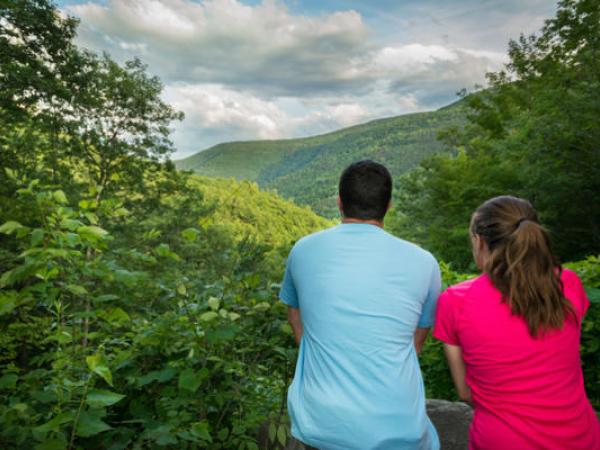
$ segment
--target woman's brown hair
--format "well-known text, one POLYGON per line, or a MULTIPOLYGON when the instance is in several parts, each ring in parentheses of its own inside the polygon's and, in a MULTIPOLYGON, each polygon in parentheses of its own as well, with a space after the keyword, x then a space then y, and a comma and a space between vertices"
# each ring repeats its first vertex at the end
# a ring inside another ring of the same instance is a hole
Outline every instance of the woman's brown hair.
POLYGON ((510 306, 512 313, 526 320, 531 336, 535 337, 545 330, 561 328, 569 315, 574 315, 571 303, 564 297, 561 279, 561 267, 551 250, 549 235, 540 224, 535 210, 531 204, 526 200, 510 196, 499 196, 484 202, 475 212, 471 221, 471 232, 485 240, 491 254, 482 269, 487 273, 495 287, 501 292, 504 301, 510 306))

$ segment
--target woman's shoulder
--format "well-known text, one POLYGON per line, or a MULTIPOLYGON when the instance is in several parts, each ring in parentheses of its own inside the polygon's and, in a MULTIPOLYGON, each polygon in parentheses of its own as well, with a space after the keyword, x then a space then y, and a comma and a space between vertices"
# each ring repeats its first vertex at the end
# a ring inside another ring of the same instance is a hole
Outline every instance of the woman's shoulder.
POLYGON ((480 290, 484 286, 488 286, 486 274, 483 274, 478 276, 450 286, 442 293, 440 300, 447 299, 446 301, 461 301, 468 297, 472 293, 480 290))
POLYGON ((578 275, 574 271, 564 268, 561 271, 561 279, 563 286, 563 291, 565 296, 575 307, 580 317, 584 316, 590 304, 590 303, 583 285, 578 275))
POLYGON ((562 268, 561 271, 561 279, 563 283, 567 283, 576 285, 580 285, 582 284, 580 279, 578 275, 572 270, 567 268, 562 268))

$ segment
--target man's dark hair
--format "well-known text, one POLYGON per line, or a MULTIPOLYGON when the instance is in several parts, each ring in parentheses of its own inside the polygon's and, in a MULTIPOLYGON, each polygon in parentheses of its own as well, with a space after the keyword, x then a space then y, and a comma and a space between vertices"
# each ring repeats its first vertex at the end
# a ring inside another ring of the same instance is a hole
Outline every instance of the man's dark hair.
POLYGON ((351 164, 343 172, 339 181, 339 194, 341 199, 344 217, 365 220, 382 220, 385 215, 391 198, 392 182, 391 175, 385 166, 370 160, 363 160, 351 164))

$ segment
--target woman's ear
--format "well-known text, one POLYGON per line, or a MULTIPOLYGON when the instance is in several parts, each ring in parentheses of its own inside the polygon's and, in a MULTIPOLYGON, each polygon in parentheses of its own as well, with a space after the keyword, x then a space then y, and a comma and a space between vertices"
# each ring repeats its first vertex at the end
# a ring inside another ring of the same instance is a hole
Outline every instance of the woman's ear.
POLYGON ((489 251, 488 246, 485 240, 481 235, 477 234, 471 234, 471 238, 472 248, 473 257, 478 268, 482 271, 489 255, 489 251))
POLYGON ((474 234, 473 237, 473 245, 475 249, 476 249, 478 253, 484 251, 485 247, 486 247, 485 240, 478 234, 474 234))

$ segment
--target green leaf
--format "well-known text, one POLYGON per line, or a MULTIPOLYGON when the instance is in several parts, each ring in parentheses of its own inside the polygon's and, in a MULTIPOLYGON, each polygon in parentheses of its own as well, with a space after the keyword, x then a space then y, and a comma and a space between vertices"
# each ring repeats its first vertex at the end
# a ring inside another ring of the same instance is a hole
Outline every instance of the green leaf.
POLYGON ((32 231, 31 236, 31 247, 35 247, 37 246, 43 241, 45 233, 43 229, 41 229, 37 228, 32 231))
POLYGON ((103 355, 97 354, 86 357, 86 361, 89 369, 101 377, 112 387, 112 375, 107 365, 103 355))
POLYGON ((34 430, 41 433, 54 432, 59 432, 60 426, 70 422, 74 419, 75 413, 72 411, 68 411, 57 415, 49 421, 42 425, 35 428, 34 430))
POLYGON ((103 318, 112 325, 119 326, 123 325, 131 320, 129 315, 122 309, 118 307, 116 307, 109 310, 109 311, 103 318))
POLYGON ((183 238, 189 241, 193 241, 196 240, 197 236, 199 235, 200 231, 194 228, 189 228, 187 229, 182 231, 181 234, 183 238))
POLYGON ((95 297, 94 297, 93 301, 96 303, 101 303, 119 299, 120 298, 116 295, 112 294, 105 294, 107 295, 102 295, 95 297))
POLYGON ((169 381, 174 377, 177 372, 175 368, 171 367, 167 367, 159 371, 152 371, 143 376, 138 378, 137 383, 140 387, 148 384, 155 381, 162 383, 169 381))
POLYGON ((128 210, 124 207, 120 207, 113 211, 112 216, 115 217, 123 217, 131 214, 129 210, 128 210))
POLYGON ((225 326, 220 326, 212 330, 206 334, 206 338, 208 342, 213 344, 218 342, 229 341, 235 338, 236 334, 239 329, 235 324, 230 324, 225 326))
POLYGON ((179 376, 178 385, 179 389, 187 390, 193 393, 198 389, 202 382, 203 378, 200 374, 196 373, 193 369, 187 368, 182 371, 179 376))
POLYGON ((164 243, 159 245, 154 249, 155 252, 158 256, 172 259, 178 261, 180 260, 180 258, 175 252, 171 251, 169 245, 164 243))
POLYGON ((272 443, 274 443, 276 438, 277 428, 274 422, 270 422, 269 427, 269 432, 268 430, 269 437, 269 441, 272 443))
POLYGON ((225 427, 218 432, 217 436, 220 441, 225 441, 229 435, 229 429, 225 427))
POLYGON ((62 190, 58 190, 53 192, 53 197, 56 202, 60 204, 67 204, 68 202, 68 200, 65 194, 62 190))
POLYGON ((590 301, 590 302, 595 304, 598 303, 600 304, 600 288, 586 288, 586 292, 590 301))
POLYGON ((4 168, 6 174, 8 177, 9 178, 15 181, 17 180, 17 172, 7 167, 4 168))
POLYGON ((285 446, 287 438, 286 433, 286 431, 284 425, 280 425, 278 428, 277 433, 277 438, 281 446, 285 446))
POLYGON ((12 221, 8 221, 6 222, 0 226, 0 233, 6 234, 10 234, 20 229, 26 228, 19 223, 20 222, 12 221))
POLYGON ((63 439, 57 438, 48 439, 38 444, 33 448, 36 450, 63 450, 67 448, 67 443, 63 436, 63 439))
POLYGON ((6 374, 1 377, 0 378, 0 390, 4 389, 11 390, 15 389, 16 387, 16 383, 19 377, 15 374, 6 374))
POLYGON ((60 224, 61 228, 66 230, 73 231, 77 230, 83 226, 82 222, 78 220, 72 219, 63 219, 60 224))
POLYGON ((213 320, 218 317, 219 317, 218 313, 217 313, 213 311, 208 311, 210 312, 206 312, 201 315, 200 316, 200 320, 205 322, 209 322, 213 320))
POLYGON ((26 412, 28 408, 28 405, 24 403, 16 403, 11 406, 11 408, 22 414, 26 412))
POLYGON ((77 229, 77 233, 81 236, 85 238, 96 240, 101 239, 109 234, 107 231, 97 226, 82 226, 77 229))
POLYGON ((254 309, 261 312, 264 312, 270 309, 271 305, 267 302, 260 302, 254 306, 254 309))
POLYGON ((4 272, 0 277, 0 289, 1 289, 13 283, 14 282, 15 274, 16 270, 11 270, 4 272))
POLYGON ((218 298, 214 297, 210 297, 208 300, 208 304, 210 308, 214 311, 216 311, 218 310, 220 305, 220 301, 218 298))
MULTIPOLYGON (((176 437, 172 432, 172 425, 161 425, 155 428, 148 428, 146 433, 147 437, 153 440, 159 446, 177 445, 178 441, 176 437)), ((152 446, 149 448, 154 448, 157 446, 152 446)))
POLYGON ((84 215, 92 225, 97 225, 99 220, 97 215, 91 212, 85 212, 84 215))
POLYGON ((99 412, 91 410, 93 411, 83 411, 80 416, 79 421, 77 425, 77 430, 76 435, 82 437, 89 437, 111 429, 113 428, 101 420, 99 412))
POLYGON ((70 284, 66 286, 66 289, 73 294, 77 296, 84 296, 88 294, 88 292, 86 288, 82 286, 74 284, 70 284))
POLYGON ((0 291, 0 316, 11 313, 18 305, 18 293, 15 291, 0 291))
POLYGON ((89 389, 86 399, 87 404, 94 408, 100 408, 110 406, 118 402, 125 397, 124 395, 112 392, 107 390, 95 389, 89 389))
POLYGON ((205 421, 193 423, 190 430, 193 435, 198 438, 212 443, 212 438, 209 431, 209 427, 208 422, 205 421))
POLYGON ((113 272, 113 275, 116 281, 125 285, 128 287, 134 287, 139 281, 142 276, 145 275, 144 272, 134 272, 123 269, 118 269, 113 272))

